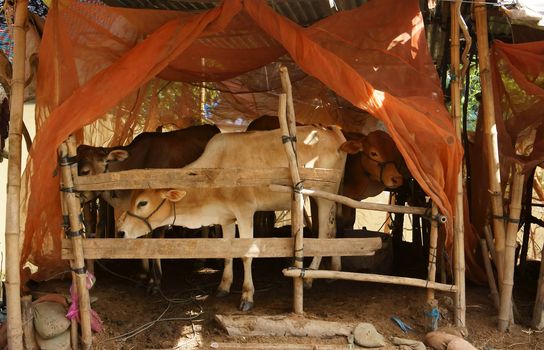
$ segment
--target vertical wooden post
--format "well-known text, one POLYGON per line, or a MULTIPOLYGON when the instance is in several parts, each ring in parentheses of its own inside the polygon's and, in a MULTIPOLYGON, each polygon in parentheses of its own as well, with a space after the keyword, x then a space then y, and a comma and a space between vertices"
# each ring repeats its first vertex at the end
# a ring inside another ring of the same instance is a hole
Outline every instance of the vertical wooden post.
POLYGON ((499 279, 499 286, 502 282, 504 267, 505 233, 503 206, 499 161, 497 131, 496 125, 490 66, 488 35, 487 12, 486 6, 483 0, 475 0, 474 8, 474 12, 476 20, 478 56, 479 62, 482 96, 484 132, 484 140, 487 153, 488 177, 491 197, 492 221, 493 232, 495 239, 496 263, 499 279))
POLYGON ((487 247, 486 239, 481 239, 480 242, 482 255, 486 272, 490 289, 490 293, 492 298, 493 303, 496 309, 499 310, 500 304, 499 296, 493 270, 490 262, 489 251, 487 247))
POLYGON ((25 350, 38 350, 39 348, 35 338, 35 332, 33 320, 33 313, 32 296, 28 295, 21 298, 23 320, 24 338, 24 344, 25 350))
POLYGON ((535 173, 536 167, 530 173, 527 180, 525 189, 524 202, 525 211, 524 216, 524 231, 521 250, 520 255, 520 261, 519 268, 520 274, 523 278, 525 275, 529 241, 531 233, 532 215, 532 201, 533 185, 536 181, 535 180, 535 173))
MULTIPOLYGON (((280 95, 279 112, 279 119, 280 125, 283 135, 289 136, 288 142, 284 142, 285 149, 289 162, 289 166, 294 187, 291 214, 292 235, 294 238, 294 249, 295 267, 299 268, 303 268, 303 221, 304 199, 302 194, 298 189, 301 183, 300 176, 298 170, 298 163, 296 153, 296 131, 293 100, 292 101, 291 87, 286 67, 280 67, 280 74, 283 86, 286 93, 280 95)), ((298 314, 303 314, 303 278, 294 278, 294 312, 298 314)))
POLYGON ((510 205, 509 217, 506 234, 504 261, 504 273, 502 281, 502 286, 500 298, 500 305, 498 322, 500 332, 504 332, 509 328, 512 312, 512 293, 514 281, 515 255, 517 233, 518 229, 521 210, 521 203, 523 192, 524 176, 521 165, 516 163, 512 168, 511 196, 510 205))
MULTIPOLYGON (((456 201, 455 208, 454 231, 454 275, 455 283, 458 288, 455 299, 455 318, 456 326, 461 327, 465 326, 466 303, 465 294, 465 270, 464 247, 464 210, 463 206, 464 202, 463 162, 462 159, 458 176, 456 201)), ((451 73, 452 77, 451 88, 451 111, 458 140, 461 141, 461 104, 460 99, 461 93, 460 47, 459 20, 459 9, 461 4, 461 0, 456 0, 451 6, 451 73)))
POLYGON ((13 68, 13 77, 11 83, 11 93, 9 143, 9 151, 7 189, 5 234, 6 250, 6 286, 8 317, 7 324, 8 347, 13 350, 23 349, 22 317, 20 293, 20 257, 19 248, 20 214, 21 162, 21 150, 23 115, 25 71, 26 33, 25 29, 28 13, 27 6, 28 0, 21 0, 16 2, 15 17, 13 29, 14 45, 13 68))
MULTIPOLYGON (((436 264, 437 252, 438 230, 438 222, 434 219, 438 215, 438 211, 436 205, 432 203, 432 211, 431 217, 433 218, 431 222, 431 227, 429 249, 428 277, 427 280, 435 283, 436 275, 436 264)), ((435 296, 435 290, 432 288, 427 288, 427 303, 430 304, 434 302, 435 296)))
POLYGON ((70 136, 59 148, 60 162, 60 167, 62 178, 64 197, 68 210, 70 226, 70 230, 69 235, 71 239, 74 258, 72 267, 75 273, 78 296, 82 338, 82 346, 84 350, 90 349, 92 344, 92 340, 90 312, 90 300, 87 285, 87 277, 82 246, 82 225, 80 219, 81 206, 78 199, 73 191, 73 175, 77 170, 74 162, 70 159, 76 155, 76 151, 74 137, 70 136))
POLYGON ((535 303, 533 311, 532 325, 535 329, 540 330, 544 329, 544 248, 542 252, 539 277, 537 290, 535 303))

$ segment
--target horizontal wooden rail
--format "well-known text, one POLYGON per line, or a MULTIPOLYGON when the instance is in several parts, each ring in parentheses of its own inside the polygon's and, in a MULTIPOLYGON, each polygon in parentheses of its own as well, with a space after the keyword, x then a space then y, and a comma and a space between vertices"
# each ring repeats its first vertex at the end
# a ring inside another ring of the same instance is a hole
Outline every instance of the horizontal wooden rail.
MULTIPOLYGON (((76 190, 82 191, 96 191, 122 189, 155 188, 209 188, 232 187, 266 186, 272 184, 292 185, 289 168, 247 169, 228 168, 200 169, 192 169, 182 168, 180 169, 138 169, 87 176, 79 176, 74 179, 76 190)), ((342 172, 338 170, 314 168, 299 168, 301 178, 313 186, 319 187, 331 185, 341 181, 342 172)))
MULTIPOLYGON (((378 203, 360 202, 347 197, 330 193, 316 189, 308 189, 306 188, 301 190, 302 194, 331 200, 350 207, 364 209, 388 212, 420 215, 423 217, 430 218, 431 210, 426 208, 401 206, 397 205, 391 205, 378 203)), ((269 187, 271 191, 278 192, 292 192, 293 189, 289 186, 275 184, 271 184, 269 187)), ((441 224, 447 222, 447 217, 443 215, 439 214, 436 218, 441 224)), ((311 187, 311 185, 305 182, 305 185, 311 187)))
MULTIPOLYGON (((182 239, 89 239, 83 240, 83 251, 86 259, 120 259, 143 258, 227 258, 250 257, 293 257, 293 238, 266 238, 246 239, 194 238, 182 239)), ((371 255, 382 247, 382 240, 378 237, 368 238, 304 239, 304 256, 360 256, 371 255)), ((72 250, 69 239, 62 239, 62 259, 73 259, 72 250)))
POLYGON ((318 270, 303 270, 295 268, 288 268, 283 270, 284 276, 297 278, 302 276, 306 278, 319 279, 337 279, 358 281, 365 282, 371 282, 404 285, 426 288, 430 288, 437 290, 451 292, 457 292, 457 287, 456 286, 413 278, 392 276, 377 275, 373 274, 336 271, 318 270))

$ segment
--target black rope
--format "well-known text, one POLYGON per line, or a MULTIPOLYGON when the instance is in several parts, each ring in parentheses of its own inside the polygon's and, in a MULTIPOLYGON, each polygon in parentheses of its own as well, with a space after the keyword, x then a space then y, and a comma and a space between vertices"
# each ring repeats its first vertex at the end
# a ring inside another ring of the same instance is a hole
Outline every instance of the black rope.
POLYGON ((87 271, 85 266, 80 268, 72 268, 71 270, 75 273, 79 275, 85 275, 87 271))
POLYGON ((76 193, 75 188, 76 187, 61 187, 60 190, 61 192, 70 193, 76 193))
POLYGON ((296 136, 294 136, 282 135, 282 143, 284 144, 288 142, 297 142, 297 140, 296 136))
POLYGON ((77 164, 77 156, 74 156, 70 157, 60 157, 58 162, 60 166, 70 166, 74 164, 77 164))
POLYGON ((82 230, 77 230, 79 231, 69 231, 67 234, 68 237, 70 238, 81 237, 83 232, 82 230))

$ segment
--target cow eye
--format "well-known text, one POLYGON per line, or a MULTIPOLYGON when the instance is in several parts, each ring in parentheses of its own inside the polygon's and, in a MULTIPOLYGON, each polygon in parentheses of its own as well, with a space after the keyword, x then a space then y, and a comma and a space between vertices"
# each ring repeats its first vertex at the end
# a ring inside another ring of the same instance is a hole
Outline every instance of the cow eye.
POLYGON ((139 207, 137 208, 142 208, 142 207, 147 205, 149 203, 146 201, 141 201, 139 202, 138 202, 137 206, 139 207))
POLYGON ((374 151, 371 151, 370 154, 372 157, 377 157, 378 155, 378 153, 374 151))

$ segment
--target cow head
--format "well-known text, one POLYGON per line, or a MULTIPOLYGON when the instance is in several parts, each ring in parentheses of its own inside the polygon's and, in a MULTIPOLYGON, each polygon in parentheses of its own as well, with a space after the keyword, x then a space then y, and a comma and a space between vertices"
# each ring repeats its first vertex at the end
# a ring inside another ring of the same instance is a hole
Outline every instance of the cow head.
MULTIPOLYGON (((86 145, 81 145, 77 148, 78 168, 78 175, 80 176, 95 175, 104 173, 108 171, 108 168, 111 163, 121 162, 127 159, 129 155, 127 151, 119 149, 113 150, 101 147, 94 147, 86 145)), ((85 202, 96 198, 97 193, 91 192, 81 192, 81 199, 85 202)))
POLYGON ((391 137, 385 132, 378 130, 372 132, 367 135, 362 135, 353 138, 345 142, 340 149, 349 154, 356 154, 361 152, 360 158, 361 166, 370 179, 381 183, 387 188, 394 189, 403 185, 404 181, 403 177, 399 170, 402 161, 402 157, 391 137))
POLYGON ((118 220, 117 225, 120 235, 125 238, 136 238, 147 234, 157 227, 175 223, 175 203, 179 201, 185 197, 186 192, 181 190, 171 189, 166 190, 162 189, 159 190, 148 189, 144 190, 134 190, 132 196, 130 210, 122 214, 118 220))

